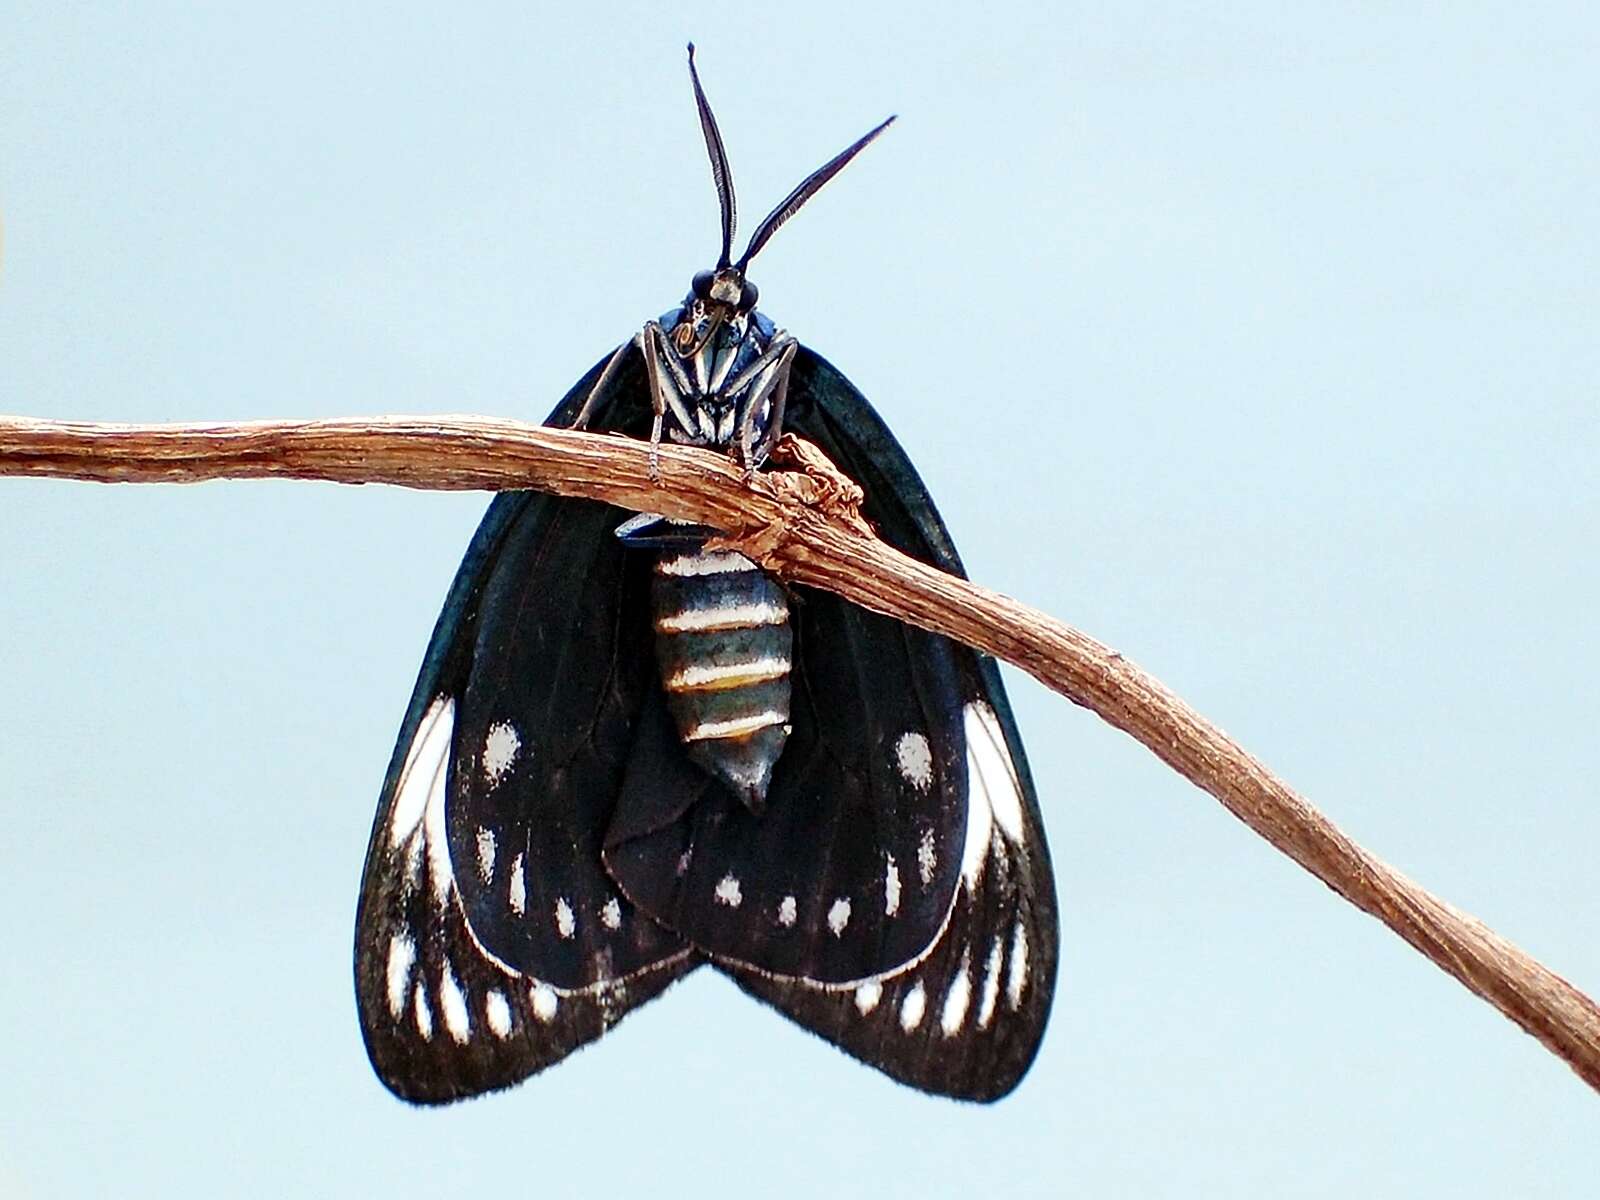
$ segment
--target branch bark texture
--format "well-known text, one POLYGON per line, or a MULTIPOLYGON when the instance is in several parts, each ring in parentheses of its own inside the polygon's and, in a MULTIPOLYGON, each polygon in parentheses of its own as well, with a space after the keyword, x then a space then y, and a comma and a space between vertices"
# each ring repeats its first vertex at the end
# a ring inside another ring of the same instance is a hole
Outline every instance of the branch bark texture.
POLYGON ((1370 914, 1561 1057, 1592 1087, 1600 1091, 1600 1005, 1474 918, 1433 895, 1358 845, 1249 753, 1136 665, 1084 634, 1016 601, 908 558, 874 538, 854 510, 852 486, 803 445, 788 447, 797 471, 766 472, 747 481, 724 455, 669 446, 660 447, 658 484, 649 478, 649 448, 638 441, 475 417, 390 418, 211 425, 128 426, 0 417, 0 473, 109 482, 196 482, 210 479, 280 477, 446 489, 532 488, 700 522, 727 531, 729 543, 780 577, 838 593, 856 603, 954 638, 1014 664, 1130 736, 1224 805, 1232 814, 1351 903, 1370 914))

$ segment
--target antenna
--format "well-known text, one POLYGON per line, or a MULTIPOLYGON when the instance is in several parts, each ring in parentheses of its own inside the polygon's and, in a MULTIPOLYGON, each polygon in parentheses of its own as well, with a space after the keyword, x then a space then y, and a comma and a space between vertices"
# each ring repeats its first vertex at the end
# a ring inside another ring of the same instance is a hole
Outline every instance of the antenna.
POLYGON ((892 115, 804 179, 759 225, 737 266, 741 273, 776 231, 861 151, 879 136, 897 118, 892 115))
POLYGON ((724 144, 695 67, 695 48, 692 42, 688 44, 689 66, 700 120, 720 205, 722 237, 721 253, 717 265, 719 270, 729 266, 736 219, 736 205, 730 169, 724 144))

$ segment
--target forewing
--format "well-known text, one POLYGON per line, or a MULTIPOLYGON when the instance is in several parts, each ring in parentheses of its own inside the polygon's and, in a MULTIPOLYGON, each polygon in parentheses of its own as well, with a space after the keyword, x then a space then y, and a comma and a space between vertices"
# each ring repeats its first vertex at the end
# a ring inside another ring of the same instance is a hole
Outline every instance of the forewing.
MULTIPOLYGON (((642 582, 610 535, 625 513, 593 502, 561 500, 532 493, 508 493, 494 500, 461 565, 433 636, 387 776, 370 844, 357 920, 356 961, 358 1004, 369 1054, 381 1078, 396 1094, 419 1103, 444 1101, 515 1083, 591 1040, 699 961, 680 940, 630 909, 598 865, 603 811, 616 796, 616 763, 627 757, 650 656, 629 640, 645 637, 642 582)), ((641 373, 631 360, 615 373, 591 425, 637 425, 641 373)), ((567 423, 601 371, 597 365, 557 408, 552 423, 567 423)))
MULTIPOLYGON (((1032 780, 994 661, 955 643, 939 639, 953 662, 966 785, 958 880, 941 930, 921 955, 872 977, 843 983, 757 969, 739 961, 717 961, 742 987, 858 1057, 904 1082, 934 1092, 975 1100, 994 1100, 1014 1088, 1038 1051, 1055 984, 1058 938, 1053 877, 1032 780)), ((964 575, 945 528, 913 467, 865 399, 824 360, 802 349, 791 377, 786 427, 818 443, 865 491, 864 513, 887 542, 921 560, 964 575)), ((807 685, 818 693, 839 681, 839 674, 809 673, 807 685)), ((891 748, 881 743, 866 749, 882 756, 891 748)))

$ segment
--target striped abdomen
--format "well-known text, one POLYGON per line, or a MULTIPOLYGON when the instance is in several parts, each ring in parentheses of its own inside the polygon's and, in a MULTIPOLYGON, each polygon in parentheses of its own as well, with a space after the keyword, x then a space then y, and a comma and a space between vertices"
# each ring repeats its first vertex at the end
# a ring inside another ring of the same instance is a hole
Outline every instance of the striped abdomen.
POLYGON ((691 759, 730 785, 753 811, 761 811, 772 772, 789 734, 792 634, 786 597, 777 582, 739 553, 695 551, 662 554, 654 564, 652 586, 656 652, 668 708, 691 759))

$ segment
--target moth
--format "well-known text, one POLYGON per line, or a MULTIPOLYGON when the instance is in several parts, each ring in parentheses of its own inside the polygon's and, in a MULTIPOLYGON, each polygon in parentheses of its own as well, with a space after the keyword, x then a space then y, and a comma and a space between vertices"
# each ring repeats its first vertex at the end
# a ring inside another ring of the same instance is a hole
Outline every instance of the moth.
MULTIPOLYGON (((706 966, 867 1064, 928 1093, 989 1102, 1014 1089, 1039 1048, 1054 988, 1058 937, 1053 878, 1033 782, 995 663, 966 647, 805 587, 785 585, 739 554, 706 548, 713 531, 590 501, 513 491, 495 498, 467 550, 435 627, 381 792, 360 891, 355 944, 356 991, 365 1044, 378 1076, 404 1100, 441 1103, 514 1084, 588 1043, 689 972, 706 966)), ((779 227, 886 127, 887 120, 807 177, 764 220, 734 262, 735 194, 723 143, 689 48, 691 80, 721 211, 721 255, 677 306, 595 364, 556 407, 547 423, 718 449, 759 470, 782 430, 810 439, 864 489, 863 513, 885 540, 913 557, 959 575, 962 563, 916 471, 869 403, 837 370, 759 312, 748 265, 779 227)))

